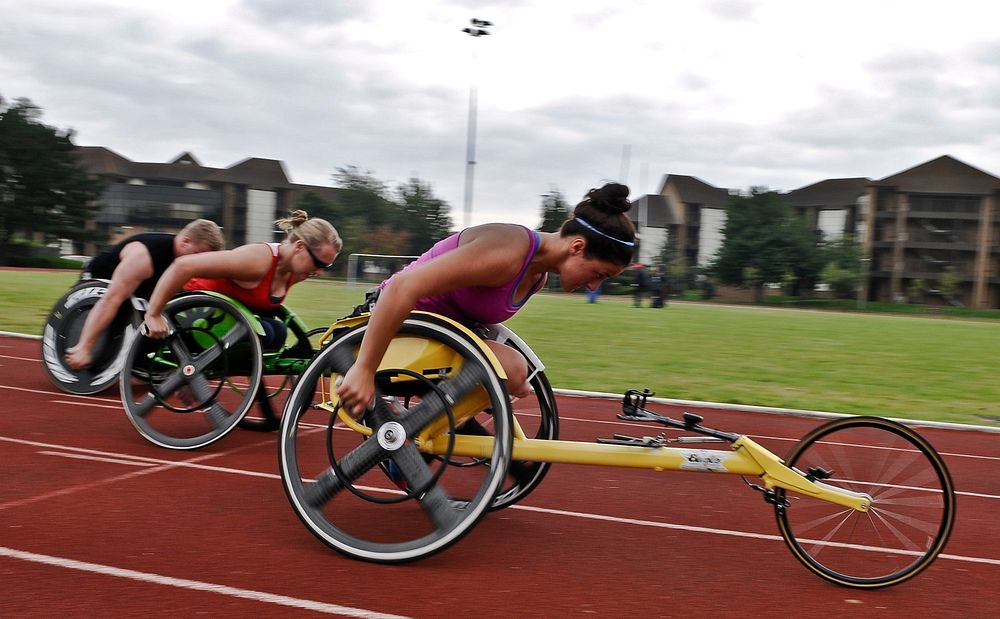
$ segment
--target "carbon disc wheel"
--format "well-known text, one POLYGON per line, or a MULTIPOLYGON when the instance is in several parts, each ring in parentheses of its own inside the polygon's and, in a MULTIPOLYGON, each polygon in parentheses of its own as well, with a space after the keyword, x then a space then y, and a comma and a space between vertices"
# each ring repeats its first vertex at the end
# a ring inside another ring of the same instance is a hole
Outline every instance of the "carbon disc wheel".
POLYGON ((136 336, 128 352, 120 383, 122 401, 127 416, 143 437, 160 446, 172 449, 196 449, 216 441, 236 427, 253 403, 262 375, 262 357, 260 341, 251 322, 237 307, 222 298, 200 294, 178 296, 167 304, 164 312, 173 333, 162 341, 136 336), (242 389, 229 388, 234 380, 242 389))
POLYGON ((332 402, 336 379, 351 367, 367 326, 363 325, 339 335, 316 356, 298 380, 283 413, 279 444, 279 465, 285 491, 298 517, 317 538, 342 554, 367 561, 394 563, 416 560, 444 550, 468 532, 488 510, 504 479, 511 449, 510 413, 505 385, 478 344, 449 326, 430 317, 417 316, 407 319, 390 345, 375 385, 380 395, 371 411, 365 415, 365 434, 344 425, 329 406, 313 406, 316 401, 332 402), (494 432, 488 443, 488 465, 471 467, 442 466, 436 461, 427 462, 417 443, 417 437, 448 442, 455 417, 488 409, 494 432), (421 381, 408 377, 412 371, 434 382, 434 389, 426 389, 421 381), (398 480, 387 475, 383 466, 388 460, 399 471, 398 480), (373 501, 362 497, 372 494, 409 500, 373 501), (409 491, 396 484, 404 481, 409 491))

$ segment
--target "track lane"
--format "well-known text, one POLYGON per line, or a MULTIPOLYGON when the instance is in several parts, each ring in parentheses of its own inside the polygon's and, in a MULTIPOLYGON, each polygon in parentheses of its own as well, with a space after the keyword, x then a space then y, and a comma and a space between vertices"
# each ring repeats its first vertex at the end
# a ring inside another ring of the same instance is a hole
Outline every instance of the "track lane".
MULTIPOLYGON (((764 614, 781 607, 801 616, 929 614, 933 616, 989 616, 995 605, 987 594, 1000 576, 1000 551, 981 532, 990 530, 998 512, 996 437, 949 430, 921 430, 945 455, 960 492, 958 525, 945 553, 966 559, 942 559, 914 581, 882 592, 853 591, 830 586, 803 570, 778 538, 771 509, 736 477, 558 465, 523 506, 490 515, 463 540, 440 555, 409 566, 379 566, 344 559, 318 542, 298 521, 285 499, 277 473, 275 436, 238 430, 204 451, 176 452, 159 449, 140 439, 111 395, 78 399, 52 390, 37 361, 37 342, 0 338, 0 365, 4 370, 0 393, 6 404, 0 427, 5 482, 0 492, 1 548, 185 580, 365 611, 414 616, 563 616, 585 614, 684 617, 739 613, 764 614)), ((0 566, 19 616, 51 616, 74 608, 93 608, 117 616, 174 616, 204 610, 216 616, 319 616, 317 611, 78 570, 0 555, 0 566), (50 598, 54 589, 70 592, 71 601, 50 598)), ((724 411, 699 411, 710 425, 751 434, 782 455, 818 420, 724 411)), ((617 432, 642 436, 659 430, 614 421, 617 403, 577 398, 560 398, 563 435, 584 440, 617 432)))

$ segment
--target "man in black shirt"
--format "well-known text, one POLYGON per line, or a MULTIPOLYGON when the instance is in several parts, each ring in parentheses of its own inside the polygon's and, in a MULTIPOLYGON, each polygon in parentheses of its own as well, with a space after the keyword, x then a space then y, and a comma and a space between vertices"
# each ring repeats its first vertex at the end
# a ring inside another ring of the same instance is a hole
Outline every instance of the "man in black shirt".
POLYGON ((65 363, 72 369, 81 370, 90 366, 94 346, 100 336, 112 322, 122 304, 132 296, 148 299, 159 278, 176 258, 185 255, 222 249, 224 244, 221 229, 213 222, 202 218, 190 223, 176 235, 164 233, 140 233, 127 238, 94 257, 84 270, 94 278, 110 280, 106 292, 89 312, 77 344, 66 350, 65 363))

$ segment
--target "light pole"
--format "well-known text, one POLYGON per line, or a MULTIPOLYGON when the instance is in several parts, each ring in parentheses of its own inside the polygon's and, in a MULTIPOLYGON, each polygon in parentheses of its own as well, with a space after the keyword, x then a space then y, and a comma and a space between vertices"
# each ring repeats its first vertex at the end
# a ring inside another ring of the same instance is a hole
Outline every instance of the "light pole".
MULTIPOLYGON (((474 66, 470 85, 469 106, 467 133, 467 145, 464 206, 464 223, 463 228, 469 228, 471 221, 472 200, 475 157, 476 126, 477 106, 477 90, 475 76, 475 68, 474 66)), ((472 26, 462 29, 464 33, 477 38, 491 33, 486 29, 493 25, 491 22, 474 18, 470 20, 472 26)))

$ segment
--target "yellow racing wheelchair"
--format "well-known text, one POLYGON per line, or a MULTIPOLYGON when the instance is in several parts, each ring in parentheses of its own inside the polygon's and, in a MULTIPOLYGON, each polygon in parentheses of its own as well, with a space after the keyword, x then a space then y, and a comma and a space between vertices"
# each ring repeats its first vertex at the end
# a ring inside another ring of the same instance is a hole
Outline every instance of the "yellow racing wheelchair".
POLYGON ((143 437, 162 447, 181 450, 201 448, 220 439, 238 426, 253 430, 268 431, 277 429, 279 424, 270 401, 285 391, 313 356, 318 338, 327 328, 310 330, 291 310, 283 306, 269 319, 279 321, 288 335, 283 344, 268 350, 262 348, 261 337, 266 333, 261 318, 232 298, 213 292, 183 292, 167 304, 163 313, 170 327, 169 336, 159 341, 140 334, 132 338, 126 350, 119 382, 123 406, 129 419, 143 437), (259 415, 248 415, 255 402, 259 407, 259 415))
MULTIPOLYGON (((688 434, 671 438, 616 435, 593 442, 562 441, 537 428, 539 411, 509 402, 503 369, 479 335, 441 316, 414 311, 393 339, 376 375, 376 398, 366 413, 355 420, 339 405, 336 382, 352 365, 367 327, 367 315, 337 321, 322 338, 323 347, 305 367, 286 402, 280 426, 279 461, 283 485, 293 509, 311 533, 336 551, 357 559, 385 563, 410 562, 444 550, 468 532, 486 513, 523 499, 532 487, 530 477, 520 486, 517 470, 545 471, 551 462, 738 475, 774 510, 780 534, 797 560, 822 579, 851 588, 878 588, 902 583, 926 569, 944 548, 955 520, 955 490, 947 467, 931 445, 908 426, 876 417, 847 417, 824 423, 805 436, 783 460, 748 437, 703 426, 701 417, 687 413, 678 421, 647 409, 648 391, 628 391, 619 418, 632 422, 649 422, 688 434), (709 442, 727 443, 729 449, 704 449, 709 442)), ((532 365, 540 365, 522 341, 507 340, 529 354, 532 365)))

